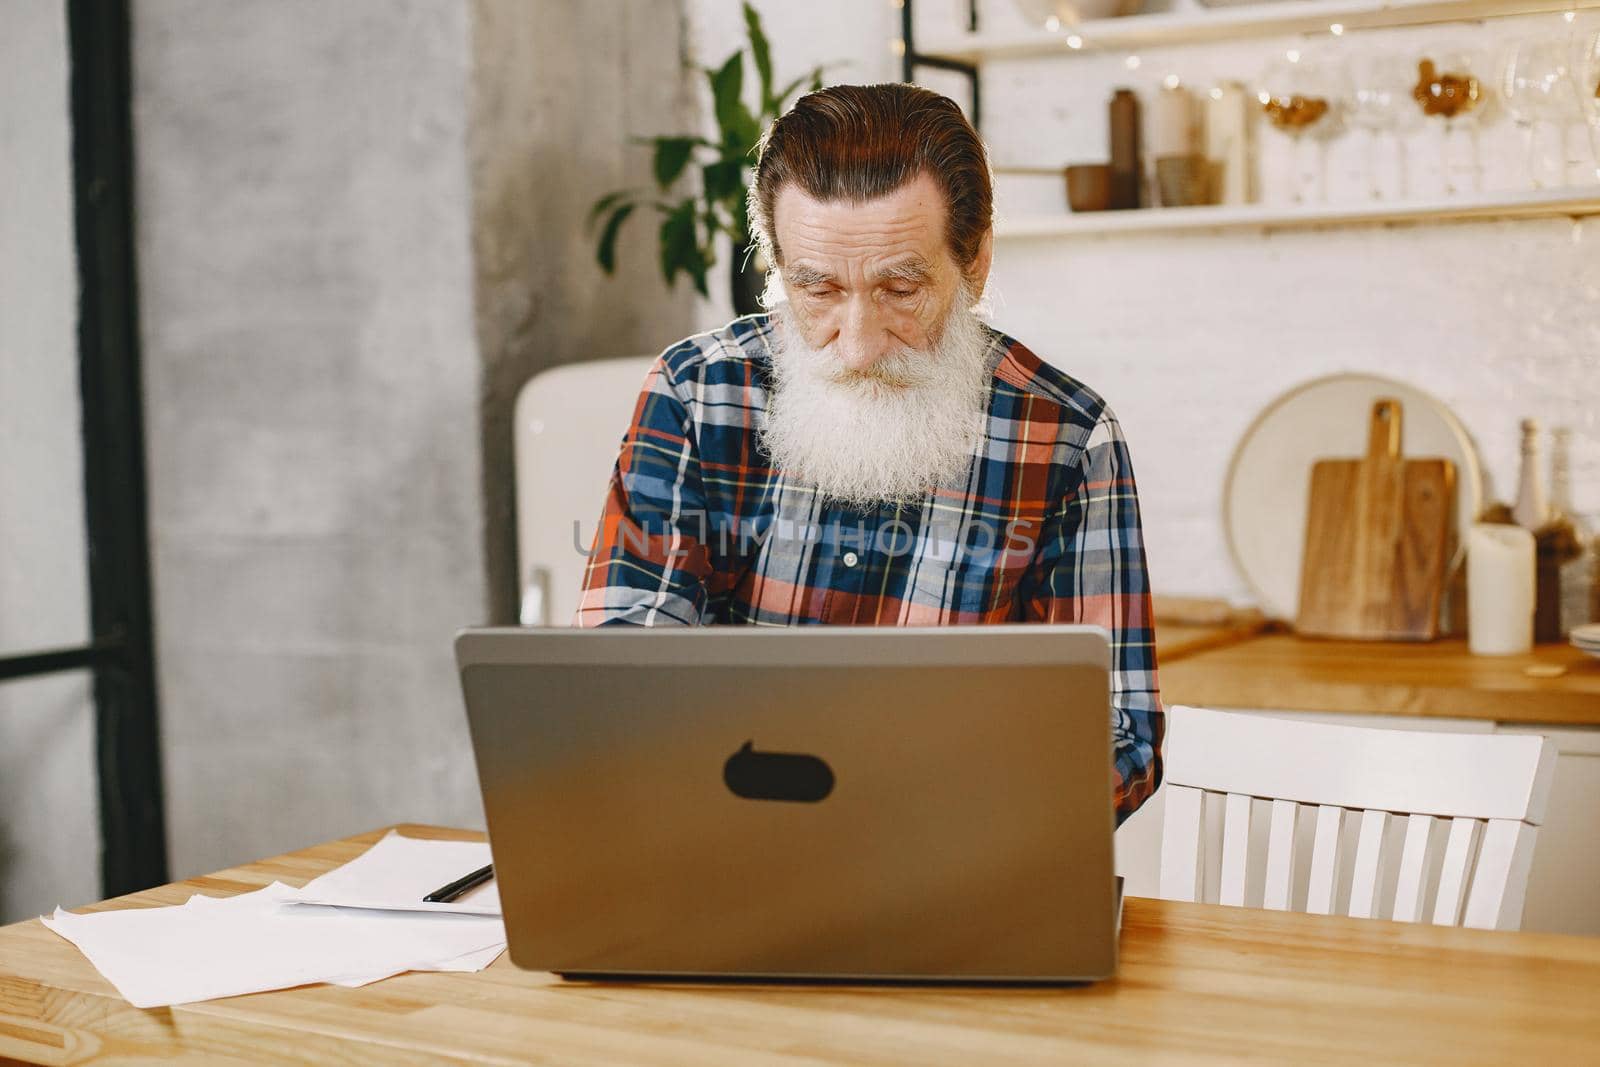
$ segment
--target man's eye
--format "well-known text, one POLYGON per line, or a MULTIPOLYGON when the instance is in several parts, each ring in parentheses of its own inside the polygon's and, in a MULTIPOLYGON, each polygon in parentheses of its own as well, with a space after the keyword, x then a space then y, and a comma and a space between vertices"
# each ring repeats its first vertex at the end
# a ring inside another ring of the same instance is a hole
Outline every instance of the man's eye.
POLYGON ((813 287, 806 289, 807 295, 814 298, 825 298, 831 295, 833 290, 827 287, 813 287))
POLYGON ((917 288, 891 288, 887 290, 893 296, 902 298, 916 295, 917 288))

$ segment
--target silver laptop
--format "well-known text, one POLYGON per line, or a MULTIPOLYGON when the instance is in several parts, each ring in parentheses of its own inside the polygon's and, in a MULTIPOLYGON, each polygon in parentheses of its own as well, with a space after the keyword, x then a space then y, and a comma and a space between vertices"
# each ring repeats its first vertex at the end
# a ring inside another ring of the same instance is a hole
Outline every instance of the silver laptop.
POLYGON ((461 632, 456 647, 512 961, 520 967, 574 976, 949 981, 1078 981, 1107 977, 1115 969, 1119 898, 1113 875, 1108 636, 1099 626, 1016 626, 921 628, 480 629, 461 632))

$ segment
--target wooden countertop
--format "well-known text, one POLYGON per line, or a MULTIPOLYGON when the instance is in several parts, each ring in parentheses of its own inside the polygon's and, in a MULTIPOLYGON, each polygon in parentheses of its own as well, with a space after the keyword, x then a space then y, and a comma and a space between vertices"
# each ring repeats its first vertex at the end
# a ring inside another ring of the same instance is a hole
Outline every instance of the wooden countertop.
MULTIPOLYGON (((60 1064, 143 1057, 164 1062, 232 1059, 330 1063, 798 1064, 1215 1063, 1267 1062, 1574 1063, 1592 1058, 1600 1042, 1600 939, 1459 929, 1129 898, 1126 902, 1119 976, 1105 983, 1067 988, 989 988, 622 985, 563 982, 551 975, 518 971, 505 956, 479 974, 406 974, 356 990, 320 985, 154 1010, 131 1008, 72 945, 32 920, 0 929, 0 1058, 60 1064)), ((275 879, 297 885, 357 855, 385 831, 376 831, 94 906, 100 908, 179 903, 195 892, 225 895, 259 888, 275 879)), ((402 825, 407 835, 481 840, 475 833, 402 825)))
POLYGON ((1237 626, 1214 626, 1165 624, 1157 622, 1156 631, 1157 658, 1158 666, 1197 654, 1202 651, 1236 643, 1256 635, 1264 624, 1254 623, 1237 626))
POLYGON ((1272 625, 1257 609, 1235 608, 1221 600, 1165 596, 1155 596, 1154 600, 1155 616, 1155 636, 1158 666, 1213 648, 1239 642, 1263 632, 1272 625))
POLYGON ((1424 643, 1366 642, 1309 639, 1282 632, 1267 632, 1199 647, 1175 644, 1182 652, 1169 658, 1158 624, 1158 668, 1163 703, 1220 707, 1321 711, 1459 718, 1548 725, 1600 726, 1600 662, 1565 644, 1539 645, 1528 655, 1500 657, 1472 656, 1462 638, 1424 643))

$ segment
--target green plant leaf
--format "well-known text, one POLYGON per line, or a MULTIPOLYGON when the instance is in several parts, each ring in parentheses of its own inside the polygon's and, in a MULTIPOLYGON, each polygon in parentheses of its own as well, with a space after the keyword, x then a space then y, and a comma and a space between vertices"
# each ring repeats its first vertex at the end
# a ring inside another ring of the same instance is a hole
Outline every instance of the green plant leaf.
POLYGON ((762 106, 763 111, 772 109, 772 68, 769 43, 764 33, 759 14, 747 0, 743 5, 743 12, 752 54, 758 71, 762 106))
POLYGON ((761 132, 761 127, 757 118, 741 105, 734 125, 725 132, 723 144, 719 147, 723 160, 737 161, 742 164, 752 162, 761 132))
POLYGON ((628 190, 618 190, 596 200, 589 210, 586 222, 586 227, 591 230, 601 215, 618 204, 625 198, 633 194, 628 190))
POLYGON ((660 137, 654 139, 655 150, 653 166, 655 179, 660 187, 664 189, 672 185, 682 173, 690 158, 693 150, 699 139, 691 137, 660 137))
POLYGON ((697 209, 699 201, 694 198, 688 198, 669 211, 660 228, 661 261, 664 278, 670 286, 679 273, 688 273, 697 291, 707 296, 706 275, 712 260, 708 247, 702 245, 699 237, 697 209))
POLYGON ((735 197, 742 197, 745 187, 743 179, 744 163, 736 159, 723 159, 702 167, 704 194, 708 201, 716 202, 735 197))
POLYGON ((707 276, 709 265, 708 257, 698 253, 697 249, 697 256, 688 269, 696 289, 702 297, 708 297, 707 276))
POLYGON ((741 111, 746 111, 741 100, 743 77, 743 52, 735 52, 719 70, 707 71, 713 97, 714 113, 725 140, 727 132, 739 124, 741 111))
POLYGON ((662 271, 664 279, 669 286, 674 282, 678 273, 688 270, 692 271, 692 266, 699 254, 695 229, 695 200, 689 199, 684 201, 671 211, 661 224, 659 233, 662 271))
MULTIPOLYGON (((660 261, 663 277, 670 287, 680 273, 687 273, 702 296, 707 293, 707 272, 716 261, 716 241, 722 232, 732 237, 736 256, 749 253, 750 229, 746 201, 745 177, 765 125, 777 117, 787 100, 808 83, 813 90, 821 87, 826 64, 814 68, 776 93, 772 90, 772 49, 755 6, 746 0, 741 4, 752 59, 759 79, 760 105, 754 112, 743 100, 744 51, 734 52, 719 68, 697 67, 708 79, 718 131, 718 141, 686 136, 632 139, 654 147, 653 172, 663 192, 695 161, 695 147, 712 148, 717 158, 701 157, 702 193, 678 202, 645 198, 636 190, 623 213, 621 206, 607 223, 608 239, 602 265, 614 262, 615 230, 635 207, 644 204, 655 207, 663 216, 659 231, 660 261)), ((591 209, 593 217, 623 199, 613 193, 614 198, 591 209)))
POLYGON ((615 210, 607 222, 601 234, 597 248, 597 260, 606 274, 610 275, 615 273, 615 246, 620 227, 635 209, 636 205, 630 202, 623 204, 615 210))

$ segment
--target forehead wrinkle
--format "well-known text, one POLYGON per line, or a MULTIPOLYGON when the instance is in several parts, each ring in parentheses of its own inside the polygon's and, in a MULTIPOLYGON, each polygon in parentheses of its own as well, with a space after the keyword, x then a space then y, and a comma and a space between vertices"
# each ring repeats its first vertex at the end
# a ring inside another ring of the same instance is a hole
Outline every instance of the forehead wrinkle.
POLYGON ((785 183, 777 192, 773 202, 772 239, 779 264, 790 258, 803 258, 809 252, 832 258, 859 260, 866 245, 878 260, 898 252, 922 252, 926 260, 941 262, 940 250, 947 251, 948 205, 943 191, 931 174, 923 172, 883 196, 862 200, 839 197, 817 197, 795 183, 785 183))
MULTIPOLYGON (((931 228, 923 218, 912 216, 867 223, 855 216, 844 216, 836 220, 824 222, 813 222, 798 218, 786 220, 796 236, 804 240, 828 243, 830 238, 835 238, 843 231, 848 231, 848 237, 856 239, 868 239, 878 242, 897 240, 914 240, 928 234, 931 228)), ((936 240, 940 234, 934 233, 936 240)))
POLYGON ((846 263, 858 262, 868 269, 863 272, 872 276, 874 266, 898 258, 923 265, 925 273, 932 274, 930 251, 935 254, 940 247, 937 235, 928 235, 923 227, 910 225, 897 232, 871 230, 841 234, 829 227, 797 227, 784 243, 786 265, 807 265, 818 271, 831 274, 838 261, 846 263))

